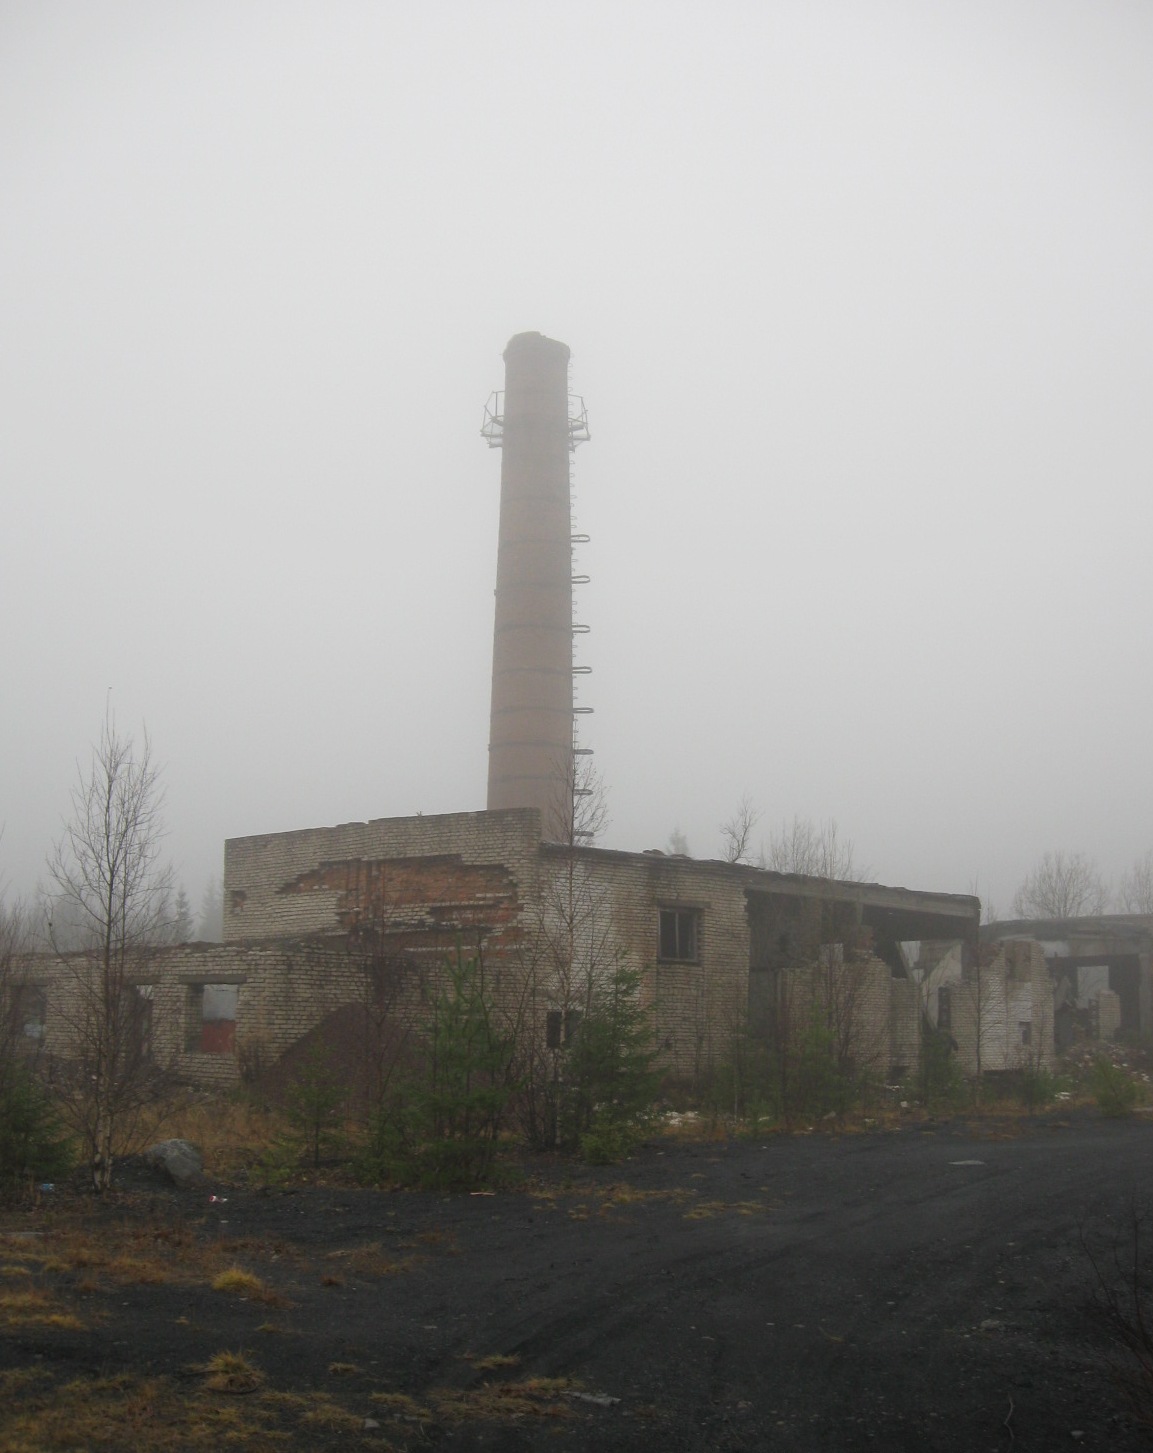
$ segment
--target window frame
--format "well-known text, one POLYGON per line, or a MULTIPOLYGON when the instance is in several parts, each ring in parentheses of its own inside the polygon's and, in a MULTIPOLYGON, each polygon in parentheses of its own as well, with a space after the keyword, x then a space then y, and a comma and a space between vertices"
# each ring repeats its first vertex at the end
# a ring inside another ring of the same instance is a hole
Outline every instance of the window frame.
POLYGON ((658 904, 657 943, 657 962, 664 964, 700 964, 702 960, 702 941, 703 911, 699 906, 679 904, 658 904), (671 937, 666 931, 666 925, 671 925, 671 937))

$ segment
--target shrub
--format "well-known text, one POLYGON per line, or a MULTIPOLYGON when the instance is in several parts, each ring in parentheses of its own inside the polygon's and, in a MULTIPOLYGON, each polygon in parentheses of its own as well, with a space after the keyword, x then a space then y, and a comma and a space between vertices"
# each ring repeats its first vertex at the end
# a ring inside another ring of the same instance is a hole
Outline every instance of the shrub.
POLYGON ((1058 1089, 1058 1079, 1044 1066, 1028 1066, 1021 1074, 1019 1091, 1022 1104, 1031 1112, 1053 1101, 1058 1089))
POLYGON ((621 1158, 641 1138, 651 1117, 659 1083, 654 1035, 648 1012, 639 999, 640 973, 619 967, 601 984, 596 986, 567 1055, 559 1087, 558 1130, 561 1146, 577 1149, 598 1164, 621 1158))
POLYGON ((11 1183, 30 1177, 49 1180, 63 1176, 70 1168, 74 1159, 72 1147, 64 1135, 54 1106, 28 1069, 17 1061, 9 1060, 0 1079, 0 1183, 11 1183))
POLYGON ((1099 1056, 1091 1066, 1088 1079, 1090 1091, 1102 1114, 1111 1118, 1119 1118, 1130 1115, 1140 1101, 1140 1091, 1137 1083, 1124 1068, 1116 1065, 1104 1056, 1099 1056))
POLYGON ((430 1017, 419 1035, 416 1063, 398 1076, 371 1123, 369 1142, 359 1162, 360 1176, 370 1180, 391 1179, 432 1189, 465 1189, 491 1180, 495 1174, 498 1140, 513 1089, 514 1038, 498 1026, 480 958, 468 959, 459 954, 445 966, 445 979, 435 992, 430 1017))
POLYGON ((333 1070, 328 1052, 320 1044, 313 1046, 300 1071, 289 1087, 285 1099, 285 1113, 289 1123, 291 1142, 314 1167, 320 1167, 322 1156, 338 1152, 342 1142, 342 1130, 348 1092, 333 1070))
POLYGON ((700 1104, 713 1124, 720 1120, 743 1122, 753 1126, 767 1119, 775 1119, 779 1110, 774 1093, 775 1080, 773 1059, 767 1039, 753 1035, 742 1025, 733 1032, 727 1057, 710 1070, 701 1088, 700 1104))
POLYGON ((919 1097, 927 1108, 934 1111, 956 1107, 965 1097, 965 1084, 954 1054, 951 1036, 925 1020, 922 1027, 921 1053, 917 1082, 917 1090, 919 1097))
POLYGON ((815 1007, 799 1034, 793 1050, 793 1068, 788 1080, 790 1102, 787 1108, 789 1114, 815 1118, 831 1115, 843 1115, 851 1106, 855 1097, 855 1087, 850 1069, 839 1061, 835 1037, 820 1010, 815 1007))

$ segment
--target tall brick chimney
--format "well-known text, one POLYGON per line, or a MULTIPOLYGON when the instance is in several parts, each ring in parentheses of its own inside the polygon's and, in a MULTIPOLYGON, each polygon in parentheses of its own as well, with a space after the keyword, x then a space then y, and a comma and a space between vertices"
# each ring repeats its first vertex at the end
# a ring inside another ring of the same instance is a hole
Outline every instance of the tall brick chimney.
POLYGON ((488 809, 531 807, 540 809, 544 838, 563 841, 571 821, 573 753, 572 559, 569 458, 573 441, 568 394, 568 346, 534 331, 515 335, 504 350, 505 389, 488 411, 484 432, 491 445, 502 447, 500 520, 495 615, 488 785, 488 809))

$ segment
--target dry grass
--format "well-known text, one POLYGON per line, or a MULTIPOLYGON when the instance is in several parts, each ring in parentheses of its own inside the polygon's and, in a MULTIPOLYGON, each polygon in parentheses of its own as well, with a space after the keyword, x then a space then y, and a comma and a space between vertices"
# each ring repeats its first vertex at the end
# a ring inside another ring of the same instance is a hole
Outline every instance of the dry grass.
POLYGON ((200 1149, 206 1166, 214 1176, 226 1180, 257 1163, 274 1145, 285 1128, 281 1116, 226 1096, 190 1100, 170 1111, 147 1128, 145 1144, 164 1138, 188 1139, 200 1149))
POLYGON ((220 1250, 234 1258, 241 1256, 250 1259, 266 1260, 273 1263, 284 1262, 301 1265, 308 1259, 297 1244, 278 1237, 222 1237, 216 1244, 220 1250))
POLYGON ((493 1354, 477 1359, 470 1359, 475 1370, 481 1373, 514 1368, 520 1364, 520 1356, 513 1354, 493 1354))
MULTIPOLYGON (((503 1422, 527 1418, 560 1420, 573 1416, 572 1406, 562 1400, 581 1388, 581 1383, 565 1378, 530 1378, 517 1381, 487 1382, 473 1389, 436 1388, 430 1391, 422 1403, 400 1392, 373 1392, 371 1402, 400 1421, 419 1423, 481 1421, 503 1422)), ((490 1361, 495 1365, 518 1361, 498 1356, 473 1363, 477 1368, 490 1361)))
POLYGON ((20 1374, 9 1376, 0 1401, 0 1446, 8 1453, 119 1453, 129 1449, 136 1453, 215 1453, 223 1446, 243 1446, 247 1453, 280 1453, 288 1438, 274 1427, 273 1411, 229 1399, 222 1405, 213 1394, 199 1392, 191 1396, 165 1378, 145 1379, 127 1376, 54 1383, 46 1376, 35 1380, 20 1374))
POLYGON ((417 1235, 416 1241, 419 1245, 429 1248, 438 1250, 449 1255, 459 1255, 459 1248, 454 1233, 440 1228, 432 1228, 417 1235))
POLYGON ((516 1382, 486 1383, 475 1389, 436 1389, 428 1396, 439 1418, 451 1422, 474 1421, 506 1421, 527 1418, 564 1419, 572 1416, 572 1406, 559 1399, 578 1388, 579 1384, 564 1378, 536 1378, 516 1382))
POLYGON ((695 1220, 711 1219, 729 1209, 724 1201, 708 1201, 699 1203, 684 1213, 684 1219, 695 1220))
POLYGON ((318 1426, 350 1434, 363 1432, 363 1415, 355 1414, 318 1394, 314 1396, 313 1405, 302 1417, 302 1422, 306 1425, 318 1426))
MULTIPOLYGON (((387 1253, 378 1241, 359 1246, 328 1253, 327 1260, 340 1262, 340 1269, 367 1279, 380 1279, 410 1271, 416 1263, 413 1257, 396 1259, 387 1253)), ((333 1271, 330 1283, 326 1277, 326 1284, 343 1285, 343 1278, 333 1271)))
POLYGON ((602 1201, 599 1212, 603 1215, 615 1210, 654 1203, 666 1203, 681 1204, 691 1199, 695 1192, 684 1188, 641 1190, 626 1183, 617 1183, 606 1187, 601 1191, 602 1201))
MULTIPOLYGON (((243 1448, 246 1453, 277 1453, 283 1449, 329 1447, 336 1436, 340 1446, 361 1446, 364 1416, 346 1409, 325 1393, 298 1394, 265 1387, 263 1372, 241 1353, 224 1351, 193 1371, 198 1375, 195 1382, 127 1375, 55 1383, 49 1370, 41 1368, 0 1372, 0 1447, 7 1453, 188 1453, 218 1453, 221 1448, 243 1448)), ((379 1434, 369 1446, 391 1448, 379 1434)))
POLYGON ((433 1415, 430 1409, 420 1404, 406 1394, 394 1392, 373 1392, 371 1396, 371 1401, 392 1413, 396 1417, 414 1421, 427 1421, 432 1419, 433 1415))
POLYGON ((241 1354, 232 1352, 220 1352, 210 1359, 203 1369, 206 1375, 204 1385, 206 1390, 238 1394, 252 1393, 264 1382, 264 1374, 241 1354))
POLYGON ((254 1274, 240 1267, 232 1266, 218 1273, 213 1279, 211 1284, 214 1291, 277 1307, 284 1307, 289 1305, 286 1299, 254 1274))
POLYGON ((20 1328, 34 1325, 52 1327, 63 1330, 83 1330, 85 1324, 46 1291, 36 1287, 21 1287, 0 1292, 0 1326, 7 1328, 20 1328))
POLYGON ((90 1286, 103 1280, 123 1285, 158 1285, 175 1282, 192 1285, 219 1270, 226 1255, 219 1246, 202 1243, 191 1230, 179 1225, 118 1223, 95 1226, 89 1221, 80 1220, 70 1224, 62 1221, 47 1231, 37 1243, 22 1245, 18 1261, 35 1263, 39 1271, 52 1275, 86 1274, 90 1286))

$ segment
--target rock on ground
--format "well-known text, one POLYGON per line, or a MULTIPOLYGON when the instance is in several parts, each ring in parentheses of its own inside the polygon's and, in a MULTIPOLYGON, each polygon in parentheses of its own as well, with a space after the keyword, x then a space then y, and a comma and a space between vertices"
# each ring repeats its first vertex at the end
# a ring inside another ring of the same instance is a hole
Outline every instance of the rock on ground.
POLYGON ((147 1165, 163 1173, 179 1188, 186 1188, 204 1183, 203 1158, 198 1148, 188 1140, 172 1139, 154 1144, 144 1152, 142 1158, 147 1165))

